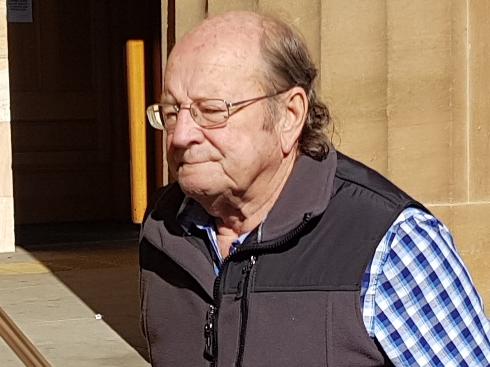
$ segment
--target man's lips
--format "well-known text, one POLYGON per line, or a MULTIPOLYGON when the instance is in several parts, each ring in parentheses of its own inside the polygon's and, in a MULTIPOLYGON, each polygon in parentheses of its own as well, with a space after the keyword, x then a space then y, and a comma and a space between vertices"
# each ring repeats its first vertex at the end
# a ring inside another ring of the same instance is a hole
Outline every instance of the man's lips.
POLYGON ((183 161, 178 163, 178 167, 181 167, 187 165, 195 165, 200 164, 207 163, 210 161, 183 161))
POLYGON ((174 159, 175 163, 179 166, 186 165, 191 165, 209 163, 215 162, 218 160, 208 157, 199 158, 201 157, 196 157, 194 158, 188 158, 174 159))

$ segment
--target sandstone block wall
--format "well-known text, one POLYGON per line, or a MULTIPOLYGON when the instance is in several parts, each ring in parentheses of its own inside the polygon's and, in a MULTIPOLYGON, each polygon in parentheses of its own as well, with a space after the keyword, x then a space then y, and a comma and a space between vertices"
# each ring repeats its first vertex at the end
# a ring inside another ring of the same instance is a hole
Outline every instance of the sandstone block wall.
POLYGON ((304 35, 321 72, 318 89, 332 109, 337 133, 333 139, 338 148, 385 174, 403 189, 424 203, 450 227, 457 245, 486 303, 490 305, 490 25, 490 2, 483 0, 349 0, 307 0, 300 2, 289 0, 219 0, 199 1, 176 1, 175 32, 177 39, 205 17, 226 11, 243 9, 278 14, 299 28, 304 35))

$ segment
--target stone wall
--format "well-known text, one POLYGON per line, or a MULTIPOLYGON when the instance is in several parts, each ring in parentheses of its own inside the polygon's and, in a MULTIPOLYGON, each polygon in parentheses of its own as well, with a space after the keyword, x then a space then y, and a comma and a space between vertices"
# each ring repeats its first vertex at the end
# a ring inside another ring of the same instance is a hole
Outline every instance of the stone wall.
POLYGON ((202 1, 180 0, 176 2, 175 33, 177 39, 205 17, 229 10, 245 9, 278 14, 299 28, 305 36, 321 72, 318 89, 331 108, 335 121, 337 134, 333 138, 338 148, 381 172, 409 193, 423 202, 451 228, 457 245, 487 305, 490 301, 490 24, 490 2, 483 0, 349 0, 307 0, 299 2, 294 0, 216 0, 202 1))
POLYGON ((0 252, 9 252, 14 251, 14 227, 12 169, 12 155, 11 144, 10 121, 9 83, 8 60, 7 26, 6 9, 6 0, 0 0, 0 252))

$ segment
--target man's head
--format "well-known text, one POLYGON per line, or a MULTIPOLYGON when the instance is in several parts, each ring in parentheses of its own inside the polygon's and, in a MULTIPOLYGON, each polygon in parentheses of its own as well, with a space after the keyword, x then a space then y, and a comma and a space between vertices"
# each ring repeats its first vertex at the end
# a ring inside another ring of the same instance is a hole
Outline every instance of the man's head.
POLYGON ((243 12, 233 12, 209 19, 185 36, 173 49, 167 65, 163 103, 181 107, 168 110, 168 121, 172 125, 168 132, 167 145, 169 152, 169 164, 184 191, 191 196, 200 197, 220 195, 224 193, 239 196, 251 189, 258 189, 274 179, 287 162, 293 162, 300 151, 320 160, 328 150, 328 141, 323 130, 328 120, 328 110, 317 102, 313 87, 316 71, 301 38, 282 22, 253 13, 243 12), (251 100, 235 106, 235 102, 251 100), (222 122, 211 127, 213 121, 222 122))

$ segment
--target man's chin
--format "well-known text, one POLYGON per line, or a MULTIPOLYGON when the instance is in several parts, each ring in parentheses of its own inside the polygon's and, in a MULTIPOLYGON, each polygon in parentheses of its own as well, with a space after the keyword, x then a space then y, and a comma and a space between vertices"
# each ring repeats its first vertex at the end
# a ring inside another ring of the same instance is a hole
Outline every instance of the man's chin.
POLYGON ((216 186, 209 182, 203 182, 199 180, 193 180, 188 178, 180 178, 179 176, 178 182, 182 190, 186 195, 196 199, 200 197, 207 197, 211 196, 216 195, 216 186))

